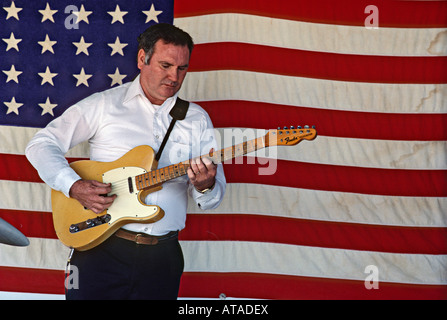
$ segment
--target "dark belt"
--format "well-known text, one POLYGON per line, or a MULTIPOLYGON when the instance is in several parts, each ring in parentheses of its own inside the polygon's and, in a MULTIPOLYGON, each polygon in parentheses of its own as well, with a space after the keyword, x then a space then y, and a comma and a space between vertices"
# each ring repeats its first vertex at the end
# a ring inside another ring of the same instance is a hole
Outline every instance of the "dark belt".
POLYGON ((143 233, 137 233, 122 229, 119 229, 115 234, 117 237, 134 242, 137 244, 151 245, 155 245, 159 243, 160 242, 172 239, 178 236, 178 231, 172 231, 165 235, 160 236, 156 236, 150 235, 143 233))

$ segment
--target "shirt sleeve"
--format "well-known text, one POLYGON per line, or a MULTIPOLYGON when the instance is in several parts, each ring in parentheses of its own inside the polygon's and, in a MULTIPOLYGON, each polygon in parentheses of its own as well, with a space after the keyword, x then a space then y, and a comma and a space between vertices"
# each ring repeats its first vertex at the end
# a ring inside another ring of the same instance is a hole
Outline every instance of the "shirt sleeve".
POLYGON ((81 142, 88 140, 94 133, 94 129, 86 118, 93 116, 82 112, 83 106, 90 105, 90 109, 96 109, 91 107, 94 97, 84 100, 66 110, 62 115, 51 122, 43 129, 37 132, 27 145, 25 152, 27 159, 36 169, 41 179, 53 189, 62 192, 69 198, 69 191, 73 183, 81 178, 69 165, 65 157, 68 150, 81 142))
MULTIPOLYGON (((204 193, 197 191, 193 185, 189 182, 189 193, 199 207, 203 210, 213 209, 219 206, 222 201, 225 194, 226 186, 226 179, 224 173, 223 166, 220 162, 217 166, 217 172, 215 180, 215 184, 213 188, 210 192, 204 193)), ((202 124, 201 133, 200 137, 193 137, 196 141, 200 141, 201 154, 208 154, 212 147, 217 152, 217 145, 213 126, 208 114, 205 114, 204 120, 202 124)))

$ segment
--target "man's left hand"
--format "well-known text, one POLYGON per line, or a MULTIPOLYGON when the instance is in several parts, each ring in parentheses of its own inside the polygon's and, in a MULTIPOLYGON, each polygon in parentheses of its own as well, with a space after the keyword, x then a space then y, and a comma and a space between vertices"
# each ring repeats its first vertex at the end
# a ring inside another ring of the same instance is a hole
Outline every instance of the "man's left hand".
MULTIPOLYGON (((204 157, 202 158, 197 158, 191 160, 190 166, 187 171, 188 176, 191 182, 198 191, 202 191, 213 186, 215 182, 215 178, 217 171, 217 166, 208 158, 204 157)), ((213 154, 213 149, 211 149, 210 154, 213 154)))

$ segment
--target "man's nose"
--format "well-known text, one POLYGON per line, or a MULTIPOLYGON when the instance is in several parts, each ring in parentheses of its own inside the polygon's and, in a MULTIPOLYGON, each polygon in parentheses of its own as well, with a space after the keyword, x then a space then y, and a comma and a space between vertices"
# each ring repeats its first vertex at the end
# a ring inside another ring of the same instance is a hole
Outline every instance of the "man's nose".
POLYGON ((179 69, 175 67, 171 67, 168 72, 168 78, 170 81, 177 82, 179 78, 179 69))

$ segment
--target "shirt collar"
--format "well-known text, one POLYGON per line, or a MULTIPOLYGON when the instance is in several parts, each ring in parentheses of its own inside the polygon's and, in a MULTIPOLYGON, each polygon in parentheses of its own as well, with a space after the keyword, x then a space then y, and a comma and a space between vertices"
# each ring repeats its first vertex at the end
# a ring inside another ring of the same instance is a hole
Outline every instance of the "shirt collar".
POLYGON ((128 89, 124 98, 123 103, 125 103, 129 101, 135 97, 139 95, 145 96, 140 84, 140 75, 138 75, 132 82, 128 88, 128 89))
MULTIPOLYGON (((140 83, 140 75, 138 75, 133 81, 130 85, 128 89, 124 98, 123 103, 126 103, 137 96, 140 95, 150 103, 150 102, 145 95, 140 83)), ((178 93, 175 94, 175 95, 169 98, 163 103, 162 108, 166 107, 170 110, 173 106, 176 99, 178 95, 178 93)))

